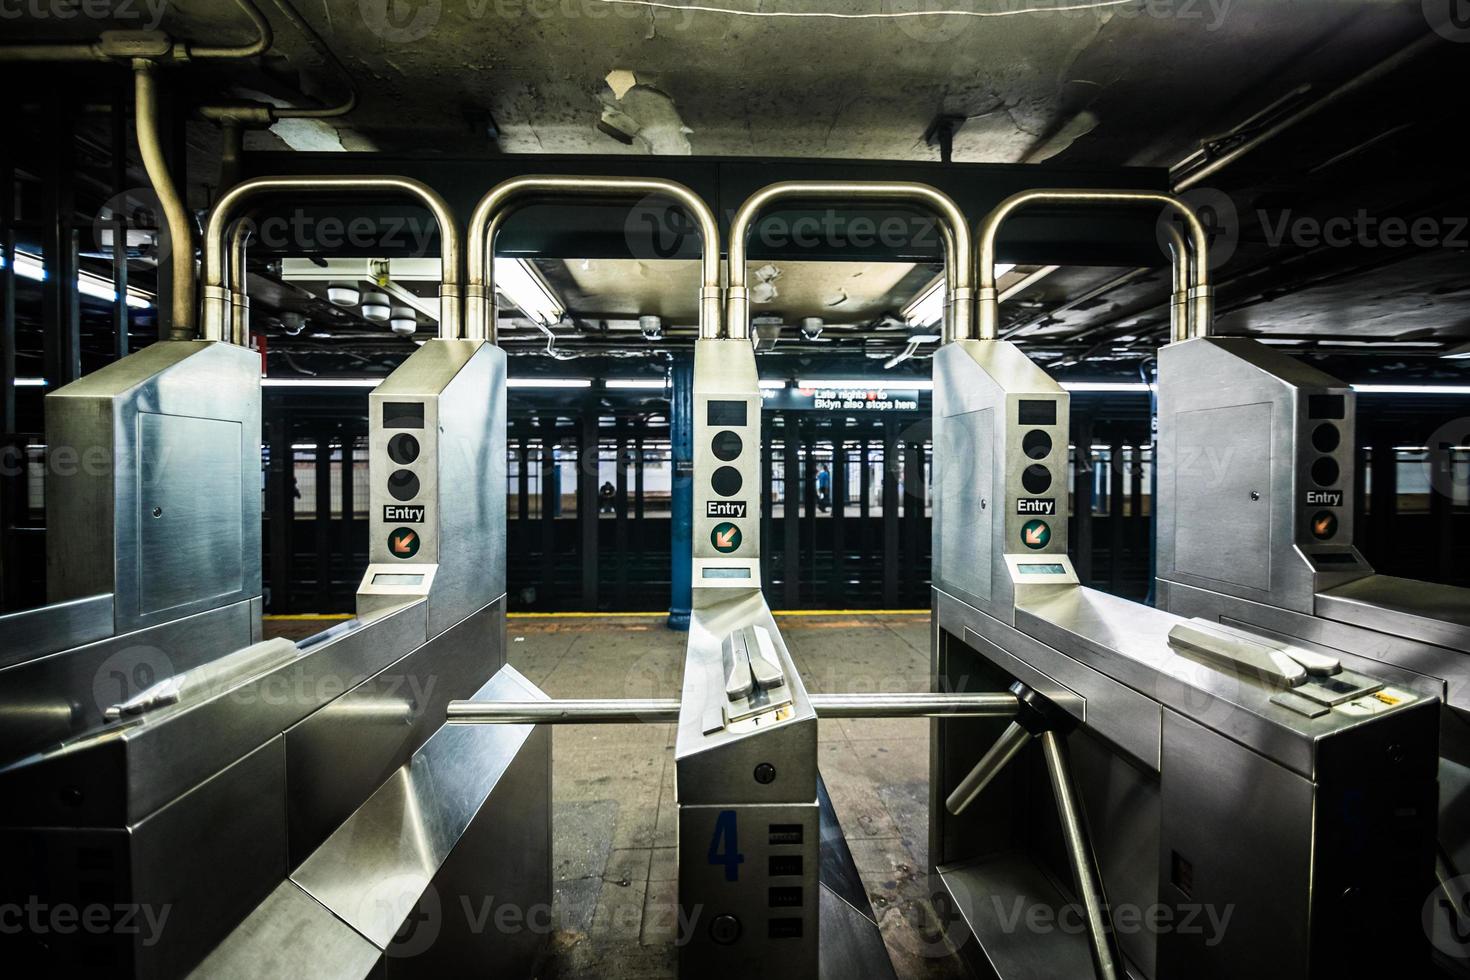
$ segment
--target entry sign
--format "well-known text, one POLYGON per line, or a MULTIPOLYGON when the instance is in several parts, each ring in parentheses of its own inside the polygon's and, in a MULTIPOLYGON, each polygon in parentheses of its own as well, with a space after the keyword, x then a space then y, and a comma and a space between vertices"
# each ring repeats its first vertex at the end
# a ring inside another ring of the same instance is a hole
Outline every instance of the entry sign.
POLYGON ((719 553, 729 554, 739 549, 742 539, 742 535, 738 526, 730 522, 721 522, 714 527, 711 533, 711 543, 719 553))
POLYGON ((1050 543, 1051 529, 1045 521, 1034 519, 1026 522, 1022 527, 1021 534, 1022 541, 1025 546, 1033 550, 1039 550, 1046 547, 1050 543))
POLYGON ((390 533, 388 541, 389 552, 394 558, 403 559, 412 559, 418 552, 422 541, 417 530, 405 527, 399 527, 390 533))

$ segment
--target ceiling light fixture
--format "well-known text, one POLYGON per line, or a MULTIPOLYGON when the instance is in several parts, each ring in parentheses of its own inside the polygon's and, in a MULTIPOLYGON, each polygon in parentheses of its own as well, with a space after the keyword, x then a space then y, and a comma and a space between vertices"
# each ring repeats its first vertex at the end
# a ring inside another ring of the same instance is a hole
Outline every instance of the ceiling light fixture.
POLYGON ((392 311, 390 321, 390 328, 394 334, 407 337, 411 337, 416 333, 418 325, 413 310, 406 307, 395 307, 392 311))
POLYGON ((328 299, 333 305, 346 308, 357 306, 362 295, 356 283, 338 281, 329 283, 327 290, 328 299))
POLYGON ((1355 384, 1351 386, 1355 392, 1373 394, 1413 394, 1436 395, 1470 395, 1470 386, 1456 385, 1422 385, 1400 384, 1355 384))
POLYGON ((931 380, 918 378, 898 378, 884 379, 797 379, 796 384, 799 389, 843 389, 860 390, 879 389, 932 391, 933 384, 931 380))
POLYGON ((509 388, 533 388, 537 389, 558 388, 571 388, 582 389, 589 388, 592 383, 589 379, 563 378, 549 378, 538 377, 534 378, 511 378, 506 381, 509 388))
POLYGON ((542 326, 549 326, 560 321, 567 309, 532 263, 525 259, 496 257, 494 261, 495 288, 498 293, 526 316, 542 326))
POLYGON ((360 311, 362 316, 367 320, 378 323, 387 322, 391 314, 390 299, 385 293, 373 291, 363 294, 360 311))
MULTIPOLYGON (((82 294, 109 302, 115 302, 117 296, 114 282, 84 270, 78 270, 77 290, 82 294)), ((39 282, 47 278, 46 270, 41 256, 16 250, 14 272, 20 277, 39 282)), ((127 290, 126 305, 140 310, 152 308, 153 295, 144 290, 129 286, 127 290)), ((0 255, 0 268, 4 268, 4 258, 0 255)))
MULTIPOLYGON (((927 327, 939 323, 943 320, 946 308, 947 293, 944 273, 940 273, 917 294, 901 311, 901 315, 907 325, 914 327, 927 327)), ((1014 270, 1015 264, 1000 263, 995 266, 995 275, 997 279, 1014 270)))

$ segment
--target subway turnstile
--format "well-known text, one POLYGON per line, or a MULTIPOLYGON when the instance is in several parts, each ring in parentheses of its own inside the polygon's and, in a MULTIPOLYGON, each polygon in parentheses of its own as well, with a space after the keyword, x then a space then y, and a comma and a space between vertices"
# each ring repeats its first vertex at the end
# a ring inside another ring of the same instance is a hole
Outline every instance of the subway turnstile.
MULTIPOLYGON (((1012 345, 995 339, 994 284, 983 268, 998 221, 1015 208, 1003 203, 981 231, 980 323, 987 339, 958 338, 935 357, 935 684, 943 691, 1001 691, 1018 684, 1074 724, 1048 726, 1051 737, 999 720, 943 719, 934 722, 930 854, 943 890, 972 940, 963 945, 973 958, 1002 977, 1115 976, 1123 968, 1133 977, 1327 977, 1378 969, 1423 970, 1429 956, 1420 916, 1432 882, 1439 690, 1420 675, 1351 651, 1166 613, 1080 586, 1067 555, 1068 395, 1012 345), (1076 820, 1066 816, 1057 773, 1069 758, 1076 791, 1076 820), (1124 963, 1110 965, 1093 923, 1111 938, 1124 963), (1097 886, 1086 880, 1086 850, 1096 855, 1097 886)), ((1125 203, 1130 195, 1035 192, 1021 201, 1125 203)), ((1207 323, 1208 287, 1197 278, 1189 294, 1207 323)), ((1208 267, 1197 246, 1196 275, 1208 267)))
MULTIPOLYGON (((1335 651, 1347 651, 1423 677, 1443 699, 1440 726, 1438 874, 1445 886, 1470 870, 1470 590, 1377 574, 1353 545, 1356 493, 1356 395, 1351 386, 1251 339, 1206 337, 1168 346, 1159 352, 1159 406, 1158 593, 1160 606, 1176 613, 1267 633, 1281 642, 1310 642, 1335 651)), ((1470 917, 1461 895, 1447 895, 1432 923, 1437 947, 1461 972, 1470 973, 1470 960, 1450 953, 1463 950, 1470 917)))
MULTIPOLYGON (((50 741, 0 768, 0 901, 31 909, 79 909, 104 928, 3 930, 0 940, 7 966, 70 971, 99 968, 116 976, 438 976, 470 968, 507 976, 530 975, 550 926, 550 738, 530 725, 473 729, 442 723, 449 701, 474 696, 539 701, 545 696, 505 663, 504 497, 505 461, 505 355, 490 343, 451 335, 417 349, 370 397, 371 561, 358 591, 357 616, 298 643, 275 639, 185 663, 124 691, 102 685, 108 670, 85 666, 86 728, 50 741), (504 907, 516 910, 518 927, 502 929, 504 907)), ((222 572, 244 555, 259 583, 258 355, 217 341, 152 346, 134 357, 217 358, 239 378, 234 388, 164 373, 122 427, 148 435, 154 425, 180 461, 207 458, 219 477, 163 467, 182 484, 143 502, 161 523, 241 510, 255 522, 254 540, 242 551, 226 531, 206 525, 197 540, 173 528, 181 566, 140 587, 142 596, 171 597, 188 586, 219 593, 222 572), (216 402, 238 396, 254 414, 237 422, 234 441, 195 421, 237 419, 216 402), (201 490, 238 473, 242 482, 220 500, 201 490)), ((317 178, 271 178, 237 184, 230 201, 256 192, 309 188, 317 178)), ((423 186, 394 179, 354 178, 353 188, 412 190, 442 206, 423 186)), ((450 222, 440 228, 446 256, 458 256, 457 232, 450 222)), ((445 322, 457 325, 459 296, 445 295, 445 322)), ((207 265, 216 266, 222 234, 206 241, 207 265)), ((142 553, 166 557, 145 533, 142 553)), ((456 279, 446 258, 446 286, 456 279)))

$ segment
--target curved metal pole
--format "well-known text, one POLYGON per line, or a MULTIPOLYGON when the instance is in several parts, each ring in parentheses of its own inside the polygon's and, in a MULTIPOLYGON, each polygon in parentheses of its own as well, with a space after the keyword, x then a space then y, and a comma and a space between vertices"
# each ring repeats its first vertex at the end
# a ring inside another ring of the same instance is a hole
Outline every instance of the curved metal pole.
POLYGON ((247 242, 253 233, 253 228, 246 219, 235 221, 230 236, 230 252, 227 285, 230 292, 229 328, 228 333, 233 343, 242 346, 248 346, 249 327, 249 301, 246 277, 247 242))
POLYGON ((226 259, 225 235, 242 203, 264 194, 308 191, 336 193, 347 192, 397 192, 414 198, 431 212, 438 226, 441 245, 441 269, 439 337, 450 339, 460 336, 463 298, 460 272, 462 265, 459 231, 448 205, 440 195, 421 182, 410 178, 393 176, 340 175, 318 176, 255 177, 236 185, 223 196, 210 213, 204 240, 204 340, 223 340, 226 308, 231 299, 224 278, 226 259))
POLYGON ((558 199, 566 197, 626 197, 639 195, 668 197, 688 211, 698 224, 702 242, 702 277, 699 320, 701 337, 720 336, 720 247, 718 227, 713 211, 703 198, 681 183, 660 178, 530 175, 508 179, 495 186, 478 202, 468 225, 468 279, 466 287, 466 328, 471 339, 495 340, 495 307, 493 247, 489 234, 497 216, 517 203, 532 199, 558 199))
POLYGON ((743 340, 749 337, 750 311, 747 281, 747 239, 756 219, 762 211, 776 201, 790 198, 849 200, 856 199, 914 203, 922 205, 939 219, 946 232, 947 282, 954 283, 947 296, 947 304, 954 314, 946 319, 945 331, 947 335, 968 336, 973 293, 970 230, 962 211, 950 197, 937 189, 922 183, 866 181, 785 181, 767 185, 744 202, 732 220, 729 250, 729 279, 726 316, 728 335, 743 340))
POLYGON ((1187 244, 1179 230, 1172 223, 1167 226, 1171 259, 1171 304, 1170 308, 1171 342, 1189 339, 1193 333, 1192 313, 1188 297, 1188 284, 1192 273, 1191 258, 1187 244))
POLYGON ((1175 196, 1163 193, 1127 190, 1081 190, 1053 189, 1020 192, 1004 200, 982 220, 977 229, 977 337, 981 340, 996 340, 999 332, 998 298, 995 271, 995 242, 999 227, 1018 210, 1037 203, 1060 204, 1155 204, 1170 209, 1183 218, 1194 254, 1189 283, 1188 298, 1194 331, 1200 336, 1208 336, 1213 310, 1211 290, 1208 278, 1208 242, 1203 224, 1190 206, 1175 196))
POLYGON ((158 66, 149 60, 138 60, 133 63, 135 86, 135 126, 141 158, 155 193, 159 199, 168 230, 171 268, 170 297, 171 321, 170 340, 189 340, 195 336, 196 310, 195 265, 193 219, 169 170, 159 129, 159 107, 157 86, 154 74, 158 66))

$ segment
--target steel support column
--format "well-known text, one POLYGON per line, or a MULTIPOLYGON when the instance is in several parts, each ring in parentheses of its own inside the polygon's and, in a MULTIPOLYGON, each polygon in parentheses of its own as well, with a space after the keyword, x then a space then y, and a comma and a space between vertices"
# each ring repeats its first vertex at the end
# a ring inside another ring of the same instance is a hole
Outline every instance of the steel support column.
POLYGON ((668 627, 684 631, 689 628, 692 605, 693 461, 693 360, 690 354, 677 354, 674 359, 671 373, 672 383, 670 422, 672 476, 671 485, 671 590, 668 627))

